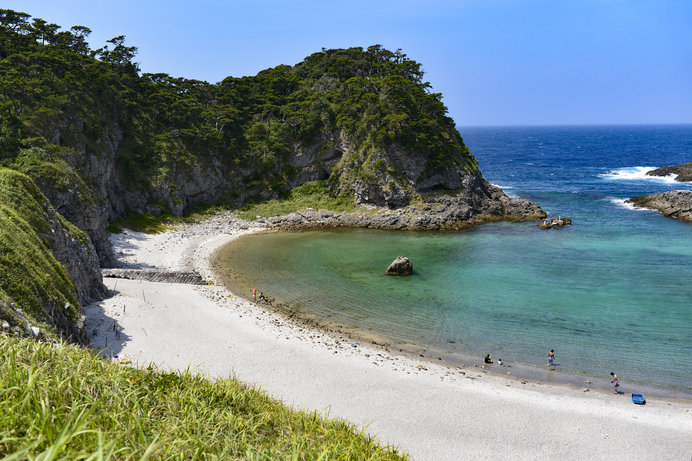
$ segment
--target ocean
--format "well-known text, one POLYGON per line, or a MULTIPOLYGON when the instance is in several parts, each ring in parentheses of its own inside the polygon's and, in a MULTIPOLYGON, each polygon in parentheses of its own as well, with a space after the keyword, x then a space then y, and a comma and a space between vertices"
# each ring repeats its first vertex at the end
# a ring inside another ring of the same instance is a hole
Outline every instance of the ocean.
POLYGON ((508 364, 516 375, 581 385, 586 381, 603 383, 613 370, 632 391, 643 389, 662 395, 692 399, 692 224, 679 222, 652 211, 636 209, 623 202, 629 197, 676 189, 692 190, 692 184, 645 175, 650 168, 692 162, 692 126, 608 126, 600 127, 460 127, 460 131, 487 180, 503 188, 507 194, 537 202, 551 216, 570 216, 574 225, 559 230, 541 231, 534 222, 486 224, 455 232, 397 232, 366 230, 338 230, 254 235, 238 239, 225 250, 231 288, 249 295, 253 287, 325 324, 373 341, 453 365, 480 363, 486 352, 508 364), (383 276, 386 266, 399 254, 411 258, 415 274, 400 278, 383 276), (556 368, 546 368, 548 350, 555 349, 556 368))

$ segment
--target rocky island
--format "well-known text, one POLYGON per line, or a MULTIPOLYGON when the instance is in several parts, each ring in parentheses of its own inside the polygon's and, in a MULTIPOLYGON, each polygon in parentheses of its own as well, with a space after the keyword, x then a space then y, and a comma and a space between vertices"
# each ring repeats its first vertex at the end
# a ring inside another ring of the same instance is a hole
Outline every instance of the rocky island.
POLYGON ((665 216, 688 222, 692 222, 692 191, 682 190, 675 190, 666 192, 634 197, 626 201, 638 207, 647 208, 659 211, 665 216))
POLYGON ((685 164, 672 166, 664 166, 648 172, 645 174, 652 176, 660 176, 662 177, 672 175, 676 175, 675 180, 679 182, 688 182, 692 181, 692 162, 690 162, 685 164))

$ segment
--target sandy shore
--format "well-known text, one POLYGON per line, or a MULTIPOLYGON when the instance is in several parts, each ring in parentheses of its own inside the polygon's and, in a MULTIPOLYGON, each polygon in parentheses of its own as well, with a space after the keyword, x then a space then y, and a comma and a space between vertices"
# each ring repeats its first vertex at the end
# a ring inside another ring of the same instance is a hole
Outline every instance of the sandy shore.
MULTIPOLYGON (((159 368, 179 370, 188 368, 212 377, 234 376, 297 408, 322 412, 326 416, 347 419, 385 442, 409 453, 414 460, 503 459, 564 459, 690 460, 692 456, 692 403, 649 398, 645 407, 632 404, 629 393, 614 395, 598 389, 589 390, 508 379, 479 368, 452 368, 397 355, 291 323, 239 298, 218 284, 204 286, 111 279, 103 279, 115 296, 86 308, 93 348, 104 349, 104 355, 129 354, 140 366, 154 362, 159 368), (110 327, 115 319, 123 329, 117 340, 110 327)), ((208 264, 214 251, 235 237, 257 230, 224 215, 209 221, 154 236, 127 231, 111 238, 121 267, 197 271, 208 280, 215 281, 208 264)))

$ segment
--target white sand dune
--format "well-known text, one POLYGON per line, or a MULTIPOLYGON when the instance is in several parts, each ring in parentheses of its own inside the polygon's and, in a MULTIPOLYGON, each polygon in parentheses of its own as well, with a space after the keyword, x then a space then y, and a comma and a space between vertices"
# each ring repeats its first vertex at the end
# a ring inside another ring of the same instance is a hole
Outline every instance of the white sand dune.
MULTIPOLYGON (((384 444, 389 444, 409 453, 416 460, 501 459, 561 459, 689 460, 692 456, 692 402, 649 400, 645 406, 633 405, 628 394, 614 395, 606 392, 506 379, 477 368, 459 369, 423 362, 359 344, 293 324, 239 298, 220 285, 199 286, 114 279, 104 279, 116 295, 87 308, 89 332, 94 333, 92 345, 108 354, 129 354, 140 366, 154 362, 159 368, 177 370, 189 369, 213 377, 235 376, 298 409, 317 410, 327 416, 346 419, 376 436, 384 444), (110 327, 114 319, 123 327, 120 339, 116 339, 110 327)), ((219 216, 209 221, 156 235, 127 232, 112 237, 121 267, 196 270, 211 281, 215 279, 209 268, 210 254, 233 238, 254 230, 228 216, 219 216)))

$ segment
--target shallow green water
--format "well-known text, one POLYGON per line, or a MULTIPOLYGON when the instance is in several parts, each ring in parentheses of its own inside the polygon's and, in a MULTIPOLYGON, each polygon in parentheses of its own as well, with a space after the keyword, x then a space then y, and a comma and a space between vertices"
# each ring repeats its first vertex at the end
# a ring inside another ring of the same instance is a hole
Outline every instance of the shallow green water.
POLYGON ((563 370, 606 376, 613 367, 631 380, 689 389, 692 352, 690 287, 680 287, 681 270, 689 277, 688 255, 680 255, 673 242, 661 243, 655 250, 635 243, 626 233, 603 242, 591 239, 581 240, 578 232, 546 233, 537 229, 534 223, 495 223, 456 233, 401 233, 365 230, 347 230, 293 233, 273 233, 245 237, 229 247, 225 256, 235 275, 242 278, 237 285, 249 293, 250 286, 327 321, 383 336, 396 343, 412 343, 441 350, 453 361, 455 353, 480 357, 490 351, 495 358, 543 366, 548 349, 555 349, 563 370), (414 275, 407 277, 384 276, 385 267, 398 255, 408 256, 414 263, 414 275), (647 265, 633 263, 647 258, 647 265))

